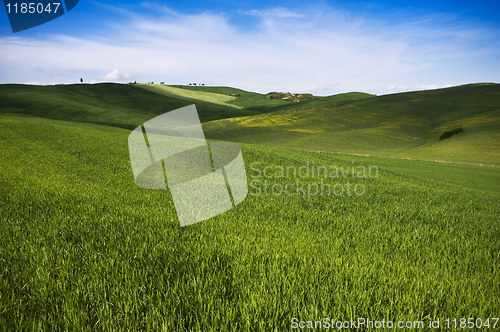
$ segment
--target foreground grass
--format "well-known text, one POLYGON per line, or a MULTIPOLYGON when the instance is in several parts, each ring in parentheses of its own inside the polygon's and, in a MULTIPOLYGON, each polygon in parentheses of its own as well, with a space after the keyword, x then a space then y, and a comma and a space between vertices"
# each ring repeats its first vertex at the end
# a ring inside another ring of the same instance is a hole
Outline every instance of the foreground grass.
MULTIPOLYGON (((487 191, 472 190, 430 179, 424 179, 381 168, 378 177, 326 179, 329 184, 363 183, 367 191, 363 196, 336 195, 255 195, 257 183, 253 183, 248 197, 234 209, 212 219, 180 229, 169 192, 142 189, 135 186, 129 165, 127 142, 129 131, 111 127, 0 114, 0 331, 275 331, 290 330, 290 319, 314 320, 326 317, 342 320, 359 317, 375 320, 409 320, 454 317, 498 317, 500 306, 500 236, 498 195, 487 191)), ((331 155, 299 152, 241 144, 249 181, 259 180, 281 185, 298 180, 313 185, 318 178, 253 178, 265 166, 337 165, 344 168, 372 164, 361 161, 343 161, 331 155)), ((446 172, 438 163, 434 172, 446 172)))

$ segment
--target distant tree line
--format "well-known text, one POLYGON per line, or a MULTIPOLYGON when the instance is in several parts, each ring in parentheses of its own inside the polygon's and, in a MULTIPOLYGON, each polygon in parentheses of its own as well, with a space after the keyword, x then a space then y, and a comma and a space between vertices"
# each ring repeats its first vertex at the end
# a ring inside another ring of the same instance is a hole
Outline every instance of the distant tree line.
POLYGON ((279 99, 291 102, 297 102, 301 101, 315 98, 316 97, 309 93, 305 93, 299 94, 300 93, 280 92, 271 92, 267 94, 267 95, 269 99, 279 99))

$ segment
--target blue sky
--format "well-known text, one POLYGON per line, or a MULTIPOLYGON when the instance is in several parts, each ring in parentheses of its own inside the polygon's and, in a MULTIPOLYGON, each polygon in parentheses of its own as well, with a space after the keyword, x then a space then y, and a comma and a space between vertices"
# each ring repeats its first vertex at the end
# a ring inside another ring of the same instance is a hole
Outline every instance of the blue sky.
POLYGON ((168 84, 187 84, 191 82, 230 86, 266 93, 272 91, 309 92, 319 96, 352 91, 360 91, 379 94, 437 88, 477 82, 500 82, 500 1, 294 1, 209 0, 163 1, 106 1, 80 0, 79 4, 71 11, 57 19, 40 26, 14 34, 11 30, 5 8, 0 10, 0 83, 22 83, 35 84, 76 83, 82 76, 86 82, 164 82, 168 84))

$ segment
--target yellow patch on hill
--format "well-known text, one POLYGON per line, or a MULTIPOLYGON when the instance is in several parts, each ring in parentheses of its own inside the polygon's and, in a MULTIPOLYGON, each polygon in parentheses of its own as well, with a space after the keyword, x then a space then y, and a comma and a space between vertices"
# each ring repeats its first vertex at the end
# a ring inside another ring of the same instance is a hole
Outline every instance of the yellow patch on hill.
POLYGON ((236 97, 215 93, 203 91, 198 91, 190 90, 163 85, 151 84, 139 84, 138 82, 137 86, 146 90, 156 93, 162 94, 171 97, 182 99, 193 99, 213 103, 238 109, 242 109, 242 107, 235 105, 226 103, 235 99, 236 97))

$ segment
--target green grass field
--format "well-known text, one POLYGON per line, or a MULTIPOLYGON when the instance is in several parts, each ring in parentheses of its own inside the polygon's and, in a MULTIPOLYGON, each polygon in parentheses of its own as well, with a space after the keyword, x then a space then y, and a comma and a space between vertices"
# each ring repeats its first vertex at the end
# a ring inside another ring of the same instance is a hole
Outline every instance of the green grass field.
MULTIPOLYGON (((490 109, 471 101, 472 111, 465 107, 436 116, 431 108, 424 117, 424 108, 407 106, 408 93, 360 100, 314 100, 272 107, 252 117, 239 117, 238 112, 258 112, 247 109, 228 108, 210 103, 197 105, 208 137, 239 142, 247 171, 250 195, 235 208, 211 219, 181 229, 169 190, 147 190, 135 186, 126 142, 131 129, 150 118, 186 104, 186 100, 164 96, 134 86, 101 84, 54 87, 0 86, 0 331, 290 331, 292 317, 304 321, 328 318, 341 321, 359 317, 382 321, 423 321, 427 332, 429 319, 472 317, 492 320, 500 314, 500 168, 419 161, 419 153, 429 157, 429 152, 411 147, 406 150, 413 160, 318 153, 334 147, 322 141, 292 148, 301 136, 327 127, 328 114, 358 113, 361 126, 369 127, 369 112, 380 108, 372 116, 373 128, 388 125, 399 104, 410 125, 399 131, 397 124, 405 124, 403 117, 394 119, 392 128, 399 141, 410 126, 435 145, 443 129, 466 123, 475 124, 476 134, 471 129, 440 142, 464 139, 464 150, 483 145, 487 154, 499 142, 494 133, 498 100, 483 93, 490 109), (323 176, 277 176, 279 166, 298 169, 309 165, 342 168, 339 177, 323 176), (362 178, 358 170, 378 166, 378 172, 362 178), (316 118, 308 120, 305 110, 317 108, 316 118), (241 143, 246 137, 252 135, 260 144, 241 143), (292 183, 290 197, 280 190, 292 183), (418 130, 425 118, 430 124, 418 130), (299 181, 303 191, 292 186, 299 181), (348 171, 355 167, 355 177, 348 171)), ((388 150, 388 138, 380 134, 371 136, 383 147, 379 150, 399 158, 405 150, 388 150)), ((437 94, 443 104, 462 105, 451 96, 442 97, 442 90, 415 93, 425 100, 427 94, 437 94)), ((445 161, 451 154, 442 156, 438 148, 434 153, 445 161)), ((481 163, 471 154, 466 162, 481 163)), ((332 128, 342 128, 336 123, 330 123, 332 128)), ((495 157, 483 156, 494 163, 495 157)))
POLYGON ((441 163, 437 166, 435 162, 402 159, 390 158, 368 157, 348 155, 333 155, 336 157, 355 162, 368 163, 375 165, 382 169, 423 179, 430 179, 457 186, 461 188, 475 189, 481 191, 488 191, 494 193, 500 194, 500 168, 480 167, 472 165, 466 165, 447 163, 441 163))

